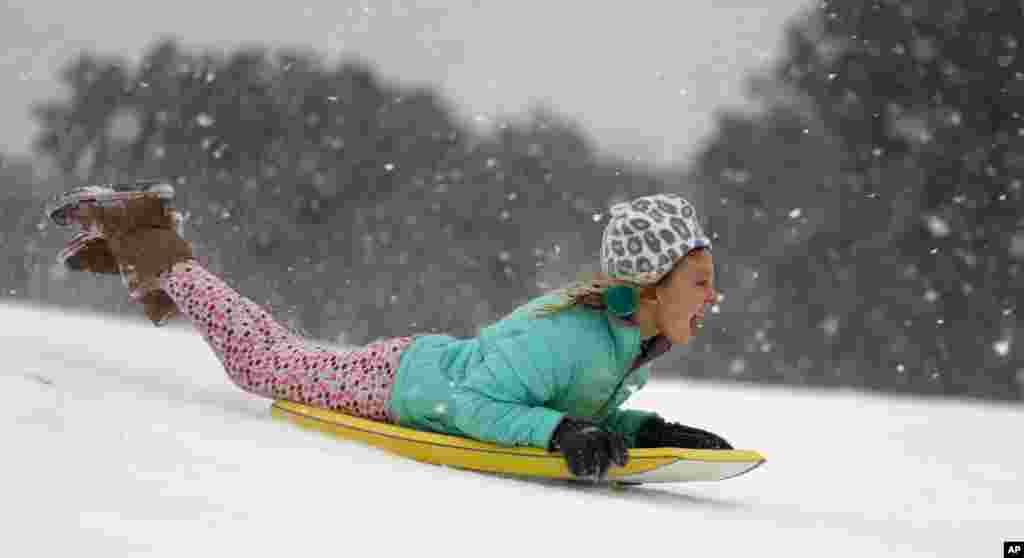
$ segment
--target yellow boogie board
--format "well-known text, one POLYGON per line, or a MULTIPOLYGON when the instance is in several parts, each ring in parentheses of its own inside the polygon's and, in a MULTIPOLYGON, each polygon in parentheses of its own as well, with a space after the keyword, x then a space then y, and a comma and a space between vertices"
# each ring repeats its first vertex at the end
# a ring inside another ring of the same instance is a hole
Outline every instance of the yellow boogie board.
MULTIPOLYGON (((416 430, 360 418, 320 408, 279 400, 270 409, 274 417, 345 439, 357 440, 418 461, 464 469, 518 476, 563 479, 573 479, 562 455, 537 448, 500 446, 465 438, 416 430)), ((672 448, 635 448, 629 450, 630 458, 626 467, 611 467, 605 480, 612 483, 631 484, 724 480, 747 473, 765 462, 763 455, 751 450, 707 450, 672 448)))

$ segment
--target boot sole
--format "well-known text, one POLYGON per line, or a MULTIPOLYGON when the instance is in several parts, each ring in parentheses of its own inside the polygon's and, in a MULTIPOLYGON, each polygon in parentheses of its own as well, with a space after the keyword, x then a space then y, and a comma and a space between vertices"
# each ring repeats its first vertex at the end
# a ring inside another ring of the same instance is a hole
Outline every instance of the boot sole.
POLYGON ((175 195, 175 190, 173 186, 165 181, 153 180, 142 180, 131 183, 108 185, 93 185, 75 188, 57 196, 45 205, 45 213, 48 219, 59 227, 70 227, 75 224, 68 214, 69 209, 81 203, 91 203, 101 206, 112 205, 122 201, 146 197, 155 196, 161 200, 166 207, 170 207, 175 195))
POLYGON ((93 241, 104 238, 99 232, 88 230, 84 230, 76 235, 58 254, 57 261, 62 264, 73 270, 79 269, 76 259, 79 251, 93 241))

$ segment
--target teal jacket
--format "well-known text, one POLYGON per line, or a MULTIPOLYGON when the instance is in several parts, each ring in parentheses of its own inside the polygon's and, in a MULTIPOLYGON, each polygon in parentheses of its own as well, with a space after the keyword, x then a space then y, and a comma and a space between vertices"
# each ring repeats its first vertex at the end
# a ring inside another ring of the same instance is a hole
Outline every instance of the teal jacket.
POLYGON ((507 446, 529 446, 548 449, 553 432, 563 416, 586 417, 602 423, 606 429, 621 433, 633 446, 638 428, 656 413, 619 408, 631 394, 646 384, 650 369, 637 359, 641 352, 640 328, 598 309, 580 306, 537 318, 532 312, 542 305, 560 300, 553 294, 534 299, 471 338, 458 338, 447 335, 421 335, 402 354, 389 404, 400 425, 416 429, 467 437, 507 446))

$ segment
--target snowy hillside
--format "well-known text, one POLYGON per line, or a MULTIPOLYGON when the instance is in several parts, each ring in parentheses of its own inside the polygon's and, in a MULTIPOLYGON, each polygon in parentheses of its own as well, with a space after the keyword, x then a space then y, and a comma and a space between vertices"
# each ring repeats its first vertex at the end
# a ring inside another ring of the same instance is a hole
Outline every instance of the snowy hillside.
POLYGON ((379 556, 625 556, 654 549, 672 556, 920 556, 1001 556, 1002 540, 1024 538, 1024 488, 1021 465, 1024 407, 925 401, 873 396, 673 382, 654 383, 636 395, 630 405, 659 410, 667 417, 718 431, 739 447, 758 449, 768 457, 767 465, 744 477, 715 484, 660 485, 623 490, 495 477, 409 462, 359 444, 338 441, 270 419, 267 402, 233 386, 201 338, 185 326, 159 329, 139 324, 0 304, 0 347, 6 364, 0 371, 0 436, 3 442, 0 519, 4 556, 379 556))

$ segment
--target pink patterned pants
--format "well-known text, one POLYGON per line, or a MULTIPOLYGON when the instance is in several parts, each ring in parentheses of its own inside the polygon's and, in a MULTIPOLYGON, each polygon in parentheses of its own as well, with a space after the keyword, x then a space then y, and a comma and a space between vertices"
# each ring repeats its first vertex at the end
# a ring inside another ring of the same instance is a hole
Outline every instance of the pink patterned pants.
POLYGON ((213 350, 233 382, 246 391, 273 399, 282 399, 339 411, 347 414, 380 421, 397 422, 387 404, 402 351, 413 341, 412 336, 379 340, 356 350, 337 351, 315 345, 299 337, 274 320, 269 313, 250 300, 240 295, 219 278, 194 262, 161 276, 161 287, 174 301, 181 312, 189 318, 213 350))

